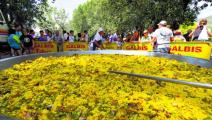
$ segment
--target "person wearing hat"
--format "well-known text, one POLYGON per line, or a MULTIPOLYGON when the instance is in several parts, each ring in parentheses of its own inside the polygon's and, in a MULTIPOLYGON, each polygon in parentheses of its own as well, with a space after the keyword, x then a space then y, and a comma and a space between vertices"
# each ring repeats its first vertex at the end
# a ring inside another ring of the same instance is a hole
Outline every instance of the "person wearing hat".
POLYGON ((173 41, 173 31, 172 33, 171 29, 167 28, 167 22, 163 20, 158 24, 158 29, 154 32, 153 37, 151 41, 151 42, 155 43, 153 42, 157 42, 157 46, 158 50, 162 53, 170 53, 170 41, 173 41))
POLYGON ((95 36, 94 37, 94 38, 91 42, 92 50, 96 50, 98 48, 103 49, 102 43, 103 37, 102 37, 104 33, 104 32, 103 28, 99 28, 95 36))
POLYGON ((140 42, 150 42, 151 41, 151 37, 149 35, 148 30, 144 30, 143 35, 140 42))
POLYGON ((198 40, 202 41, 209 40, 209 37, 212 37, 212 33, 211 32, 207 27, 207 19, 201 19, 199 22, 199 26, 197 26, 197 28, 191 33, 190 33, 189 37, 192 37, 192 40, 198 40))

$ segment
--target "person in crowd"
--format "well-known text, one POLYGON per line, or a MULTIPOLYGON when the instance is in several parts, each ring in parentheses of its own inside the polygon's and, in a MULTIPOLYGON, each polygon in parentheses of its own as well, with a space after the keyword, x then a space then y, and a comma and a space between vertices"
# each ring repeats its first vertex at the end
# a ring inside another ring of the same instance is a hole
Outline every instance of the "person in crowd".
POLYGON ((56 30, 54 37, 53 35, 53 39, 57 44, 57 50, 58 52, 62 52, 63 50, 63 38, 60 34, 59 30, 56 30))
POLYGON ((64 41, 68 40, 68 36, 69 36, 67 32, 66 31, 65 29, 63 32, 63 39, 64 41))
POLYGON ((126 33, 124 32, 122 32, 121 35, 122 40, 126 37, 126 33))
POLYGON ((108 39, 109 41, 107 42, 113 41, 113 35, 111 31, 109 34, 108 32, 108 39))
POLYGON ((82 37, 82 33, 78 33, 77 36, 77 41, 81 41, 82 37))
POLYGON ((103 49, 103 44, 102 43, 103 37, 102 36, 104 35, 104 31, 103 28, 99 28, 95 36, 94 35, 94 39, 93 39, 90 44, 90 48, 92 48, 92 50, 96 50, 98 48, 103 49))
POLYGON ((124 41, 126 42, 130 42, 131 38, 132 38, 132 34, 129 32, 128 32, 124 41))
POLYGON ((186 40, 182 34, 180 30, 175 30, 174 33, 174 41, 172 42, 186 42, 186 40))
POLYGON ((25 52, 27 54, 31 54, 32 53, 32 49, 34 45, 33 37, 32 36, 28 34, 26 29, 23 29, 23 32, 21 37, 20 38, 21 43, 23 50, 22 48, 23 52, 25 52))
POLYGON ((139 40, 139 35, 138 26, 136 26, 132 37, 130 41, 131 42, 138 42, 139 40))
POLYGON ((150 27, 149 26, 147 30, 148 32, 148 36, 152 38, 154 36, 152 36, 154 32, 154 28, 151 26, 150 27))
POLYGON ((120 51, 121 50, 124 44, 124 41, 122 36, 120 35, 119 34, 117 41, 117 47, 120 51))
POLYGON ((187 33, 183 35, 187 42, 189 42, 191 40, 189 36, 192 32, 192 30, 190 29, 186 31, 188 32, 187 33))
POLYGON ((37 39, 40 41, 47 41, 47 37, 48 36, 44 35, 44 31, 42 30, 40 30, 40 37, 37 39))
POLYGON ((13 29, 9 29, 9 32, 8 43, 11 49, 11 53, 13 57, 14 56, 17 54, 18 55, 22 55, 21 50, 21 43, 19 38, 20 37, 16 35, 16 31, 13 29))
POLYGON ((89 37, 88 32, 86 29, 84 32, 84 38, 85 42, 88 42, 89 41, 89 37))
POLYGON ((119 34, 117 30, 113 35, 110 36, 110 42, 117 42, 118 40, 118 36, 119 34))
POLYGON ((48 30, 46 35, 47 39, 47 41, 51 41, 53 38, 52 32, 49 30, 48 30))
POLYGON ((199 24, 195 30, 196 31, 191 32, 189 36, 190 37, 192 37, 192 40, 206 41, 209 40, 209 37, 212 37, 212 34, 210 30, 208 29, 207 24, 207 19, 201 19, 199 22, 199 24))
POLYGON ((143 35, 140 42, 150 42, 151 40, 151 38, 148 33, 148 30, 144 30, 143 35))
POLYGON ((31 29, 29 33, 33 39, 35 38, 35 34, 34 30, 31 29))
POLYGON ((85 39, 85 33, 83 33, 85 32, 81 33, 81 38, 80 36, 79 42, 86 42, 85 39))
POLYGON ((102 42, 103 44, 106 40, 108 38, 106 33, 104 31, 103 33, 102 38, 102 42))
POLYGON ((16 24, 15 27, 15 32, 16 30, 15 34, 20 38, 20 37, 22 34, 22 26, 20 24, 16 24))
MULTIPOLYGON (((148 33, 148 36, 152 39, 153 39, 154 29, 155 28, 151 26, 147 29, 148 33)), ((151 43, 153 47, 153 50, 156 51, 157 51, 157 41, 155 41, 151 43)))
POLYGON ((158 29, 154 32, 153 37, 154 38, 150 41, 153 42, 157 41, 158 49, 161 53, 170 53, 170 41, 173 41, 173 33, 170 29, 166 27, 167 23, 166 21, 162 20, 158 25, 158 29))
POLYGON ((74 42, 75 37, 74 36, 74 31, 72 30, 71 29, 69 35, 67 39, 69 42, 74 42))

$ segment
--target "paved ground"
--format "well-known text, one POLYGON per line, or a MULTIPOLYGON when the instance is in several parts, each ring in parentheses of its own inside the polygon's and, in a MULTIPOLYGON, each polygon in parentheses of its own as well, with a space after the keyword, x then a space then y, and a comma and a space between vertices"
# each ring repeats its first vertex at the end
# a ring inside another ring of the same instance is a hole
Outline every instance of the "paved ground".
POLYGON ((0 115, 0 120, 15 120, 15 119, 4 116, 0 115))
MULTIPOLYGON (((10 52, 0 52, 0 59, 11 57, 10 52)), ((1 120, 1 119, 0 118, 0 120, 1 120)))

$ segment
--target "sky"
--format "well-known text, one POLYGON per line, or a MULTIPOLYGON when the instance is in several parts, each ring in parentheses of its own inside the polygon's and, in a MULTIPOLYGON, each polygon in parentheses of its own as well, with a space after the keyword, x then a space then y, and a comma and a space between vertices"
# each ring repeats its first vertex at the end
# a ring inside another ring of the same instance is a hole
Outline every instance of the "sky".
MULTIPOLYGON (((61 8, 65 9, 68 14, 70 19, 72 18, 72 15, 75 9, 81 4, 85 3, 87 0, 55 0, 57 1, 53 4, 51 4, 59 9, 63 9, 61 8)), ((207 17, 208 16, 212 15, 212 8, 211 6, 201 11, 199 15, 198 14, 198 19, 207 17)))
POLYGON ((70 19, 72 18, 72 15, 75 9, 81 4, 85 3, 87 0, 56 0, 54 4, 51 5, 54 6, 59 9, 65 9, 68 14, 70 19))

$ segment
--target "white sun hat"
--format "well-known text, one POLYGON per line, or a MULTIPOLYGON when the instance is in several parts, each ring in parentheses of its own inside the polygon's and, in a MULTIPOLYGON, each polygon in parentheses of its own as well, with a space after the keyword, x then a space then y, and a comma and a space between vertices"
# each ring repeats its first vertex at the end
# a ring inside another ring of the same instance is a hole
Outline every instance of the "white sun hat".
POLYGON ((158 22, 158 25, 165 25, 163 26, 167 25, 167 22, 164 20, 162 20, 162 22, 161 20, 159 24, 158 22))
POLYGON ((100 27, 98 30, 98 32, 104 31, 103 28, 100 27))

